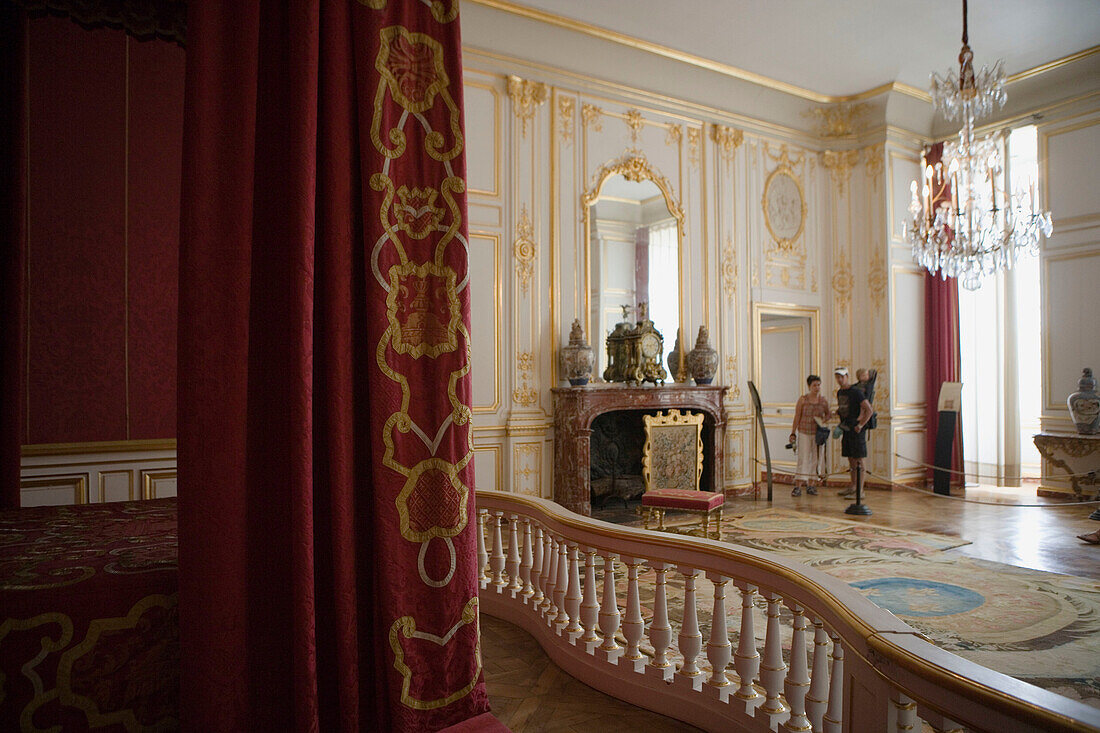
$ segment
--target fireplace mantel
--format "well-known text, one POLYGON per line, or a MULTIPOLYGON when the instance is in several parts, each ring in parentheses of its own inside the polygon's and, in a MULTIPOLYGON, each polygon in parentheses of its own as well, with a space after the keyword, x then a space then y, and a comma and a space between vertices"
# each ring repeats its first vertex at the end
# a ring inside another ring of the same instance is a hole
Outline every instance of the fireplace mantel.
POLYGON ((601 414, 622 410, 661 410, 676 409, 702 411, 713 423, 709 468, 702 477, 701 488, 720 491, 724 474, 724 458, 723 453, 725 422, 723 398, 726 388, 718 385, 691 386, 678 384, 659 386, 631 386, 615 384, 596 384, 577 387, 552 388, 555 433, 554 444, 554 500, 568 509, 587 516, 591 514, 590 477, 590 441, 592 421, 601 414))

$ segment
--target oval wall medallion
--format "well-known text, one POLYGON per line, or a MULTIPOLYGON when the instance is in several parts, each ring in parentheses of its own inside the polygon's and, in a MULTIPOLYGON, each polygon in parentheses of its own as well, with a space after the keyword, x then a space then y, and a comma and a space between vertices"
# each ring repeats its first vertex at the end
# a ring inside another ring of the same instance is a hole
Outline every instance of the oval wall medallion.
POLYGON ((803 231, 807 209, 802 186, 789 167, 782 165, 769 175, 765 183, 762 204, 767 228, 781 250, 790 250, 803 231))

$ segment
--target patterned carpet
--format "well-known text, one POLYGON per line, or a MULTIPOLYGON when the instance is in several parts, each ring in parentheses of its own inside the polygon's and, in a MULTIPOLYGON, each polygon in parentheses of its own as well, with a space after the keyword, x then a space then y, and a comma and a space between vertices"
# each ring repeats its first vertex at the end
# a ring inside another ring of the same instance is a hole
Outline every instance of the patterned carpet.
MULTIPOLYGON (((951 537, 906 531, 770 508, 723 521, 723 539, 734 544, 778 553, 841 579, 928 636, 937 645, 972 661, 1100 708, 1100 582, 965 557, 949 549, 968 543, 951 537)), ((653 572, 641 575, 643 603, 652 598, 653 572)), ((678 529, 687 529, 699 521, 687 514, 667 522, 678 529)), ((709 583, 700 583, 700 599, 710 599, 709 583)), ((709 629, 709 614, 700 601, 700 613, 709 629)), ((681 581, 672 583, 682 598, 681 581)))

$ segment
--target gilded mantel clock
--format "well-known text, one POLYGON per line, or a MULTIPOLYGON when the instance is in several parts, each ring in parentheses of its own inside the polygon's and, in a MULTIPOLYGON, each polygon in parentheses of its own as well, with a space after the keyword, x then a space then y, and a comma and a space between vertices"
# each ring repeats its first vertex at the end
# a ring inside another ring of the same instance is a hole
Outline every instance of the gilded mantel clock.
POLYGON ((606 346, 609 364, 603 375, 605 381, 613 382, 641 383, 646 381, 662 384, 667 377, 663 364, 663 337, 648 317, 648 308, 646 303, 639 303, 640 319, 633 328, 627 320, 629 307, 623 306, 623 319, 606 339, 606 346))

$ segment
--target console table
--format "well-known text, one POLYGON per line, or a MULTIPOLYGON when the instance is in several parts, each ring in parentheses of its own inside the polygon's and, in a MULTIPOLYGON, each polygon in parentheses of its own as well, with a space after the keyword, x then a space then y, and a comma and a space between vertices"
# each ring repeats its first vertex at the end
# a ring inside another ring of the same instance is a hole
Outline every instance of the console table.
POLYGON ((587 516, 591 514, 590 461, 590 441, 592 421, 601 414, 623 410, 664 411, 670 409, 692 410, 704 413, 706 423, 713 426, 709 457, 701 481, 701 488, 720 491, 724 468, 723 452, 725 425, 723 398, 726 388, 718 385, 693 386, 677 384, 662 386, 634 386, 601 383, 575 387, 552 388, 555 433, 554 442, 553 499, 568 509, 587 516))
MULTIPOLYGON (((1074 433, 1041 433, 1033 436, 1034 443, 1040 454, 1054 467, 1062 469, 1066 473, 1076 499, 1082 500, 1084 487, 1100 491, 1100 435, 1090 435, 1074 433)), ((1100 508, 1089 517, 1100 520, 1100 508)))

